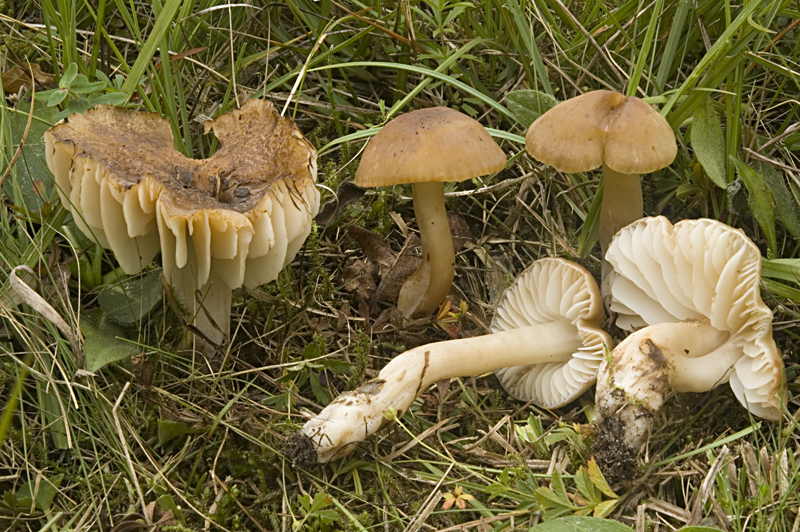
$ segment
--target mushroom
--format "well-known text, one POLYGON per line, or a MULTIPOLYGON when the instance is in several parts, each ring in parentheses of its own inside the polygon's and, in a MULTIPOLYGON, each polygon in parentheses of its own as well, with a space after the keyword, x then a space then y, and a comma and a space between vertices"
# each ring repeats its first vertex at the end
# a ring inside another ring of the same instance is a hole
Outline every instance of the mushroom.
POLYGON ((590 171, 602 166, 604 187, 599 222, 600 243, 604 254, 615 232, 643 216, 643 199, 639 174, 653 172, 669 165, 678 153, 673 131, 664 117, 639 98, 632 96, 626 97, 614 91, 599 90, 587 93, 560 103, 542 115, 530 125, 526 137, 526 148, 529 154, 541 162, 563 172, 573 173, 590 171))
POLYGON ((444 203, 444 182, 458 182, 500 171, 505 166, 506 156, 481 125, 473 119, 457 111, 443 107, 412 111, 389 121, 369 143, 364 151, 354 183, 365 188, 411 183, 414 209, 418 222, 422 248, 422 265, 407 280, 400 291, 398 307, 405 317, 420 317, 434 312, 448 294, 454 277, 455 255, 444 203))
POLYGON ((599 328, 605 316, 597 285, 589 273, 579 266, 563 259, 548 258, 535 261, 503 295, 492 327, 494 334, 477 337, 445 341, 419 346, 396 357, 375 378, 353 391, 340 395, 318 415, 307 421, 303 428, 288 440, 286 453, 293 461, 304 467, 316 463, 324 463, 347 454, 357 445, 389 422, 386 415, 393 407, 400 416, 407 411, 417 396, 433 383, 443 379, 475 375, 509 366, 525 366, 528 376, 508 380, 515 394, 531 393, 535 400, 559 405, 585 390, 591 383, 605 351, 611 348, 611 338, 599 328))
POLYGON ((198 160, 189 159, 174 148, 169 122, 158 115, 105 106, 74 115, 45 133, 47 164, 53 173, 63 204, 72 211, 78 227, 95 242, 113 251, 125 273, 132 274, 142 270, 161 249, 165 277, 196 328, 211 345, 203 344, 205 349, 228 342, 232 289, 243 285, 249 288, 271 281, 290 262, 311 230, 311 222, 319 207, 319 196, 316 186, 316 151, 290 119, 280 117, 269 101, 249 100, 244 107, 205 123, 206 134, 212 129, 222 145, 210 159, 198 160))
POLYGON ((740 231, 713 220, 686 220, 673 225, 662 216, 642 219, 622 229, 615 237, 606 255, 615 272, 611 288, 611 310, 618 313, 617 325, 629 330, 644 326, 629 336, 615 348, 600 366, 596 395, 597 437, 595 446, 598 462, 604 461, 610 470, 628 470, 648 436, 655 416, 670 390, 681 392, 706 392, 728 381, 738 400, 754 415, 771 420, 779 420, 785 395, 783 363, 772 336, 772 312, 761 300, 759 292, 761 257, 757 247, 740 231))

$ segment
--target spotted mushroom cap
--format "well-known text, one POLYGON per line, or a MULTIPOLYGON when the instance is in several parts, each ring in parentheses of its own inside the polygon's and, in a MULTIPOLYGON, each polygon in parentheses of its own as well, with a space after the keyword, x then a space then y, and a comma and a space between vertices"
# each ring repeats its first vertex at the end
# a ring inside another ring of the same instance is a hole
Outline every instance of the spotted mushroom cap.
POLYGON ((610 309, 618 314, 616 324, 627 331, 659 323, 692 320, 708 320, 711 326, 731 335, 720 349, 739 351, 741 355, 732 370, 729 382, 738 400, 757 416, 772 420, 780 418, 780 402, 785 399, 784 365, 772 336, 772 313, 760 298, 761 255, 757 247, 739 230, 710 219, 685 220, 673 225, 664 217, 649 217, 630 224, 617 233, 605 256, 616 272, 611 283, 610 309))
POLYGON ((505 154, 479 122, 464 114, 445 106, 412 111, 392 119, 370 141, 365 149, 356 174, 355 184, 364 187, 377 187, 408 183, 433 182, 457 182, 497 172, 503 169, 506 162, 505 154))
POLYGON ((598 90, 561 102, 532 123, 526 135, 526 150, 537 160, 560 171, 572 173, 589 171, 601 167, 604 163, 613 170, 625 174, 640 174, 652 172, 668 166, 678 153, 674 133, 664 117, 642 100, 633 96, 627 97, 614 91, 598 90))
POLYGON ((491 324, 491 332, 496 332, 559 321, 567 321, 576 327, 582 343, 566 362, 554 362, 505 368, 496 371, 499 380, 509 394, 523 401, 532 401, 536 404, 548 408, 561 407, 576 399, 595 382, 598 368, 606 351, 614 348, 610 336, 600 328, 605 318, 602 299, 595 280, 588 271, 574 263, 560 258, 539 259, 518 276, 514 284, 505 291, 491 324))
POLYGON ((74 115, 45 133, 47 160, 65 206, 72 211, 79 228, 97 243, 112 250, 126 273, 136 273, 150 262, 160 248, 168 279, 174 271, 192 263, 197 286, 205 284, 212 269, 231 289, 242 285, 253 287, 273 280, 297 252, 310 231, 312 219, 319 207, 319 194, 316 188, 316 151, 290 119, 280 117, 270 102, 249 100, 244 107, 206 123, 206 132, 212 129, 223 146, 209 159, 189 160, 174 148, 169 121, 153 114, 105 106, 74 115))

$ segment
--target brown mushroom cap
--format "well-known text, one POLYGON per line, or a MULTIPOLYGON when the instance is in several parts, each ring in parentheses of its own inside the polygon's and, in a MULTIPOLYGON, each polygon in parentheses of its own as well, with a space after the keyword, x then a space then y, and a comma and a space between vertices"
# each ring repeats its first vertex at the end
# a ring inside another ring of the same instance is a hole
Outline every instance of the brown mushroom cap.
POLYGON ((665 118, 642 100, 633 96, 628 97, 613 91, 598 90, 562 102, 538 118, 530 127, 526 136, 526 149, 536 159, 561 171, 570 173, 590 171, 605 164, 613 170, 623 174, 640 174, 652 172, 667 166, 673 161, 678 151, 673 132, 665 118))
POLYGON ((314 183, 316 175, 316 151, 289 119, 280 117, 268 101, 250 100, 243 108, 206 123, 206 132, 212 128, 223 145, 211 159, 191 160, 174 149, 169 121, 153 113, 134 112, 105 105, 71 117, 46 133, 48 163, 53 172, 64 204, 75 213, 76 223, 91 239, 113 250, 124 270, 133 274, 149 263, 159 248, 156 217, 163 214, 176 241, 175 264, 179 268, 186 264, 187 242, 190 236, 197 252, 199 284, 206 282, 212 263, 229 287, 239 287, 246 277, 250 287, 272 280, 308 234, 311 218, 318 209, 319 196, 314 183), (247 277, 245 272, 245 260, 261 260, 261 268, 247 277))
POLYGON ((383 128, 367 145, 358 168, 355 180, 356 185, 364 187, 376 187, 407 183, 440 182, 456 182, 497 172, 504 167, 506 160, 505 154, 481 125, 475 120, 453 109, 441 107, 413 111, 399 116, 386 124, 383 128))
POLYGON ((169 121, 152 114, 104 106, 71 117, 45 133, 47 160, 64 205, 73 212, 76 224, 89 238, 114 252, 126 274, 141 271, 161 248, 165 275, 192 316, 198 316, 195 298, 198 290, 204 288, 208 318, 198 317, 198 326, 215 343, 225 342, 230 312, 230 290, 244 284, 249 288, 272 281, 297 252, 310 231, 312 220, 319 208, 319 194, 316 188, 316 151, 290 119, 280 117, 270 102, 250 99, 244 107, 206 123, 206 132, 212 129, 223 145, 210 159, 198 160, 189 159, 174 149, 169 121))

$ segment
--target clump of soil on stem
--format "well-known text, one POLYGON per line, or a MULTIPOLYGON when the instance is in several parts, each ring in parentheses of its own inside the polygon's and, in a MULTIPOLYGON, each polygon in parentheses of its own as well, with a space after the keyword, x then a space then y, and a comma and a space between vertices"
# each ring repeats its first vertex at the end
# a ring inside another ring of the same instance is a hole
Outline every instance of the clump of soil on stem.
POLYGON ((591 450, 594 457, 610 485, 615 485, 633 480, 638 475, 637 466, 637 451, 630 448, 624 444, 624 437, 626 429, 625 423, 621 420, 612 416, 603 419, 595 429, 595 435, 591 450))

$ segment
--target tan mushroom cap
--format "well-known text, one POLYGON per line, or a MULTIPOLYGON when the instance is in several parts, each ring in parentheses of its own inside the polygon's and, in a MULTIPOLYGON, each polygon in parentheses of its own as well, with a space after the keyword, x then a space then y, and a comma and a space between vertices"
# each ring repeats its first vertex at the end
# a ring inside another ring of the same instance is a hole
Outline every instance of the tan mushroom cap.
POLYGON ((652 172, 667 166, 674 160, 677 150, 674 133, 664 117, 642 100, 633 96, 627 97, 617 92, 601 90, 587 93, 560 103, 533 122, 526 135, 526 150, 537 160, 560 171, 571 173, 589 171, 600 167, 605 164, 614 171, 624 174, 640 174, 652 172))
MULTIPOLYGON (((506 290, 493 318, 491 328, 493 333, 553 322, 569 322, 577 332, 574 346, 566 338, 564 342, 565 351, 561 361, 504 368, 496 371, 499 380, 509 394, 523 401, 532 400, 535 404, 548 408, 561 407, 576 399, 594 383, 605 352, 613 347, 613 341, 601 328, 605 315, 602 299, 595 280, 588 271, 576 264, 560 258, 547 258, 536 261, 518 277, 514 284, 506 290)), ((531 352, 537 352, 535 343, 531 345, 531 352)))
POLYGON ((364 151, 355 179, 356 185, 364 187, 377 187, 408 183, 439 182, 457 182, 501 171, 506 162, 506 156, 479 122, 455 110, 444 107, 436 107, 409 112, 391 120, 370 141, 364 151))
POLYGON ((211 159, 189 160, 174 148, 169 122, 153 113, 143 113, 107 106, 70 116, 67 121, 50 129, 45 135, 48 166, 53 171, 63 204, 75 214, 76 225, 99 245, 112 249, 126 273, 135 273, 147 265, 160 248, 164 251, 164 265, 168 278, 173 269, 186 266, 191 250, 196 256, 196 284, 203 285, 212 269, 231 289, 245 284, 250 287, 269 282, 291 260, 310 231, 311 221, 318 209, 319 195, 316 186, 316 151, 289 118, 281 118, 268 101, 250 100, 243 108, 206 123, 206 132, 212 128, 223 145, 211 159))
POLYGON ((664 217, 653 217, 640 220, 622 229, 615 237, 606 255, 615 272, 611 287, 611 310, 618 313, 617 326, 630 330, 643 326, 692 320, 705 321, 729 339, 714 351, 732 353, 739 358, 729 373, 730 384, 739 401, 757 416, 769 419, 780 419, 781 400, 785 399, 784 365, 772 336, 772 313, 760 298, 761 255, 757 247, 739 230, 710 219, 686 220, 673 225, 664 217))

